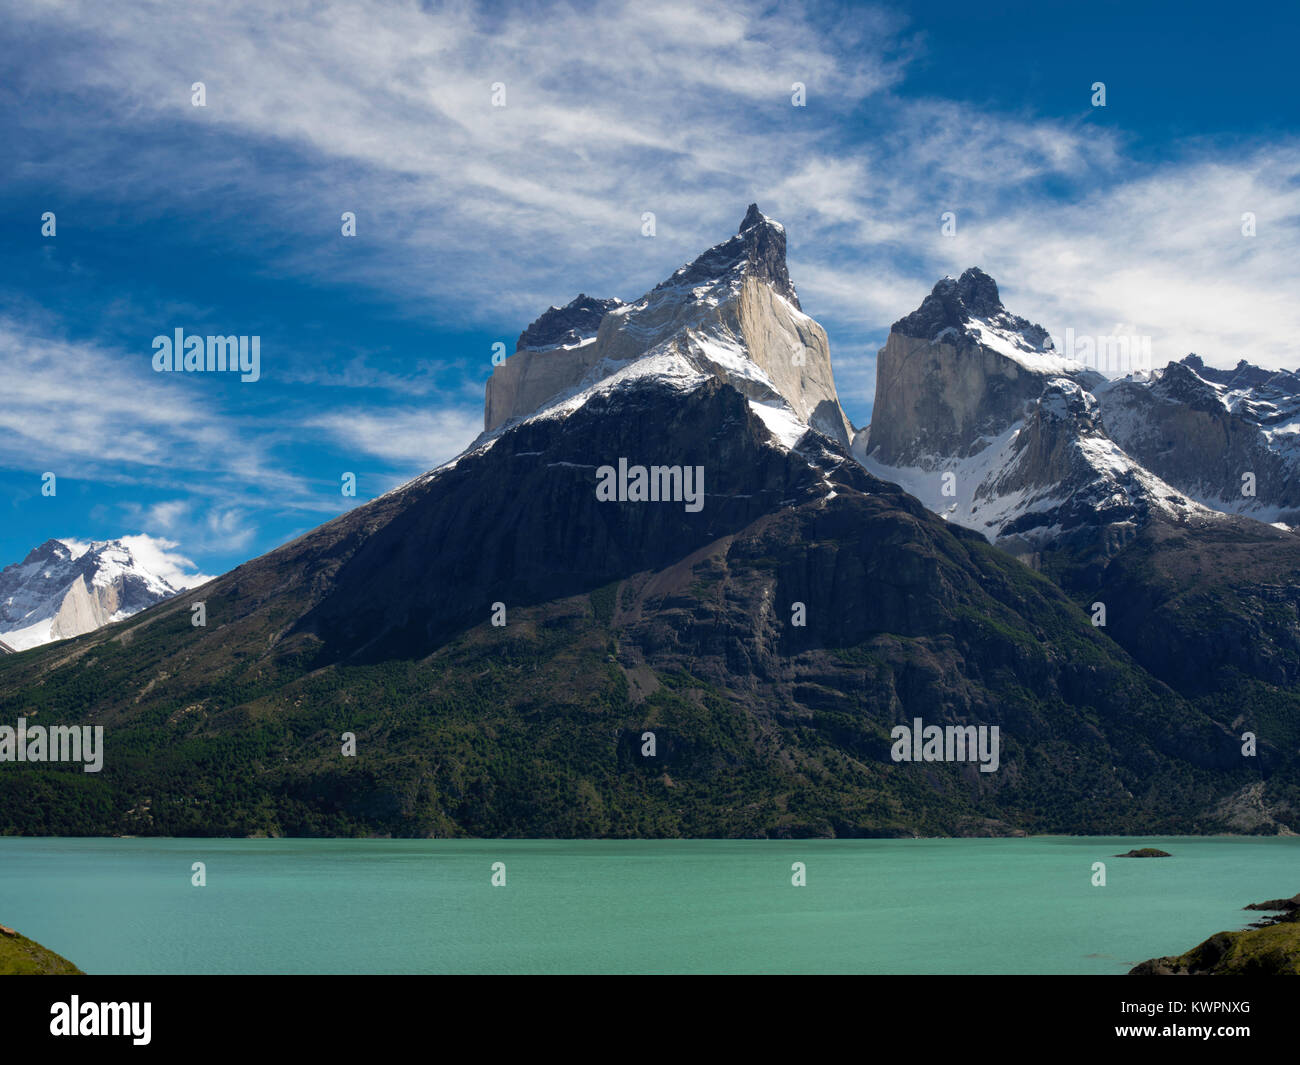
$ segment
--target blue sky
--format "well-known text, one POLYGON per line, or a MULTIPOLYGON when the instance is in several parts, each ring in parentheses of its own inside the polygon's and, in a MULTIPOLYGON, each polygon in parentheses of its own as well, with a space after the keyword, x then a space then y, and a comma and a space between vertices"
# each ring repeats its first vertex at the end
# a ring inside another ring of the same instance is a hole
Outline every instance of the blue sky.
POLYGON ((1150 334, 1157 365, 1195 350, 1214 365, 1300 366, 1300 138, 1291 50, 1300 18, 1285 5, 943 3, 909 5, 685 4, 281 4, 42 2, 0 2, 0 74, 0 565, 48 538, 147 535, 203 573, 221 573, 452 457, 478 433, 493 343, 513 341, 539 312, 583 292, 632 299, 735 228, 751 200, 788 228, 790 269, 805 308, 827 328, 840 395, 856 426, 869 422, 876 353, 891 323, 914 308, 938 278, 978 264, 997 278, 1009 309, 1062 332, 1150 334), (152 337, 174 331, 261 336, 262 379, 152 372, 152 337), (356 212, 357 236, 340 235, 341 212, 356 212), (656 236, 641 236, 641 212, 656 212, 656 236), (807 107, 791 106, 792 82, 807 85, 807 107), (357 475, 356 499, 340 494, 343 473, 357 475), (943 212, 956 212, 957 235, 940 234, 943 212), (1106 107, 1091 106, 1093 82, 1106 83, 1106 107), (58 475, 56 496, 40 494, 45 471, 58 475), (491 106, 492 83, 505 83, 506 107, 491 106), (191 105, 192 82, 206 85, 206 107, 191 105), (56 213, 56 236, 40 235, 45 211, 56 213), (1256 236, 1241 234, 1242 213, 1256 214, 1256 236))

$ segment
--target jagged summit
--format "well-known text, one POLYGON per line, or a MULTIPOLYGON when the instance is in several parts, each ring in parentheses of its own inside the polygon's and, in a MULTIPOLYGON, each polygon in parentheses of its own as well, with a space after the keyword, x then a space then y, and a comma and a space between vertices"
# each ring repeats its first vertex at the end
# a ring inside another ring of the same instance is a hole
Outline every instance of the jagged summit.
POLYGON ((1300 519, 1300 374, 1265 371, 1242 360, 1231 370, 1213 369, 1194 353, 1159 370, 1113 379, 1056 353, 1046 331, 1004 308, 994 279, 976 267, 956 278, 943 278, 917 310, 896 322, 877 362, 877 388, 871 429, 855 438, 853 452, 875 475, 893 479, 948 519, 975 529, 1009 550, 1029 558, 1069 543, 1108 559, 1153 522, 1172 527, 1219 524, 1226 514, 1241 514, 1289 527, 1300 519))
POLYGON ((31 565, 50 562, 67 561, 76 557, 70 545, 60 540, 52 538, 31 550, 20 565, 31 565))
POLYGON ((747 274, 765 282, 801 311, 796 289, 790 279, 786 262, 786 239, 784 227, 761 213, 756 204, 750 204, 735 236, 710 248, 659 285, 653 291, 675 288, 696 287, 739 278, 747 274))
POLYGON ((0 637, 15 651, 84 633, 126 617, 171 596, 182 590, 144 565, 121 539, 88 543, 72 540, 50 539, 29 552, 21 562, 0 569, 0 637))
POLYGON ((1109 382, 1099 393, 1107 433, 1135 459, 1195 499, 1215 509, 1290 527, 1300 526, 1300 373, 1285 370, 1269 371, 1241 359, 1233 369, 1214 369, 1193 353, 1150 374, 1109 382), (1254 480, 1243 492, 1243 477, 1248 472, 1254 480))
POLYGON ((752 226, 766 224, 774 227, 779 230, 783 231, 783 226, 779 223, 765 215, 760 211, 756 203, 751 203, 748 207, 745 215, 737 231, 739 235, 752 226))
POLYGON ((811 427, 848 448, 853 434, 836 394, 825 331, 802 311, 787 269, 785 229, 750 205, 736 234, 707 250, 632 303, 594 300, 583 295, 565 308, 552 308, 525 331, 515 354, 496 367, 485 391, 485 434, 550 411, 571 412, 597 389, 629 387, 641 378, 654 378, 691 388, 709 378, 721 378, 763 409, 763 416, 778 425, 781 439, 796 440, 811 427))
POLYGON ((978 267, 970 267, 958 278, 946 277, 937 282, 916 310, 895 323, 878 357, 876 396, 870 430, 854 436, 853 452, 864 461, 868 456, 882 467, 939 470, 950 460, 965 460, 984 451, 1024 418, 1027 405, 1037 402, 1050 379, 1075 377, 1085 368, 1057 354, 1046 329, 1006 310, 994 279, 978 267))
POLYGON ((1249 389, 1274 388, 1289 394, 1300 395, 1300 370, 1290 371, 1284 369, 1272 371, 1253 365, 1242 357, 1232 370, 1223 370, 1207 366, 1197 353, 1190 353, 1181 360, 1181 364, 1190 369, 1203 380, 1232 389, 1249 389))
MULTIPOLYGON (((1135 461, 1105 425, 1104 403, 1092 390, 1106 391, 1105 377, 1057 354, 1045 329, 1006 310, 993 277, 972 267, 957 278, 942 278, 916 311, 896 323, 879 355, 874 420, 864 440, 854 440, 854 452, 873 474, 894 479, 949 520, 975 529, 1014 553, 1032 557, 1048 545, 1068 539, 1104 543, 1106 552, 1120 548, 1154 514, 1173 524, 1208 520, 1213 514, 1135 461)), ((1172 379, 1184 376, 1195 391, 1213 392, 1189 367, 1171 367, 1172 379)))
POLYGON ((956 279, 949 276, 939 280, 917 310, 893 324, 892 331, 908 337, 933 341, 950 338, 954 344, 963 340, 998 347, 996 341, 1003 341, 1027 353, 1046 353, 1054 349, 1047 331, 1041 326, 1008 312, 1001 301, 995 280, 978 267, 970 267, 956 279))
POLYGON ((538 351, 578 344, 595 336, 601 321, 612 310, 625 304, 618 298, 602 299, 589 297, 581 293, 564 307, 552 306, 522 332, 518 338, 516 351, 527 349, 538 351))

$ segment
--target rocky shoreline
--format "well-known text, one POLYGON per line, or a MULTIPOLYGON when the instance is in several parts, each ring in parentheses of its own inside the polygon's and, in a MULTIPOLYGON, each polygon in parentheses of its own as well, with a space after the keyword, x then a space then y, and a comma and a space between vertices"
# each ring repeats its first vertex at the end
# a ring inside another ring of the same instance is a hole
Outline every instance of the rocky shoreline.
POLYGON ((1289 899, 1275 899, 1248 905, 1243 909, 1274 912, 1274 916, 1254 923, 1247 929, 1234 932, 1219 932, 1184 954, 1146 960, 1130 970, 1129 975, 1300 975, 1300 893, 1289 899))

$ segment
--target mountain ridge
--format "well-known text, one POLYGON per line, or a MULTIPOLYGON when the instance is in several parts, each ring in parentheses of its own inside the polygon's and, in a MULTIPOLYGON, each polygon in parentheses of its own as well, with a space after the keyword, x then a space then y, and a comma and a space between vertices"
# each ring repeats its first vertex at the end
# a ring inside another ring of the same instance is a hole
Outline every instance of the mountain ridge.
POLYGON ((149 569, 122 539, 87 542, 51 538, 31 550, 23 560, 0 569, 0 636, 13 653, 54 640, 70 638, 128 616, 185 590, 149 569))
POLYGON ((1298 816, 1300 716, 1286 686, 1296 661, 1286 578, 1288 534, 1245 518, 1159 520, 1137 510, 1153 490, 1141 477, 1103 523, 1081 520, 1110 500, 1086 448, 1101 439, 1093 376, 1039 373, 1024 361, 1059 358, 998 335, 1026 321, 992 307, 997 284, 981 272, 941 288, 933 338, 890 334, 900 353, 949 360, 953 381, 974 370, 990 403, 926 423, 933 440, 981 452, 979 433, 1004 421, 1033 444, 1023 459, 1045 476, 1078 476, 1076 539, 1043 536, 1036 570, 854 460, 858 440, 819 405, 837 403, 824 332, 778 289, 784 230, 751 207, 740 231, 628 305, 583 305, 533 331, 531 344, 557 338, 600 358, 524 348, 494 370, 496 401, 516 410, 451 461, 224 575, 203 589, 208 625, 192 627, 184 595, 79 639, 0 660, 0 715, 105 725, 108 749, 101 774, 30 764, 0 775, 0 830, 27 833, 775 837, 1064 832, 1292 832, 1298 816), (921 720, 944 729, 998 728, 1002 745, 995 773, 969 761, 895 761, 893 731, 921 720), (599 497, 599 469, 624 464, 699 470, 704 506, 599 497), (1197 583, 1217 552, 1233 552, 1254 585, 1197 583), (536 401, 520 368, 555 360, 565 387, 536 401), (976 308, 987 315, 956 336, 944 316, 976 308), (1101 587, 1111 615, 1098 627, 1091 601, 1101 587), (1243 730, 1258 738, 1253 758, 1241 756, 1243 730), (1196 677, 1176 670, 1195 654, 1196 677))
MULTIPOLYGON (((785 229, 750 204, 737 234, 705 251, 631 303, 605 301, 583 315, 584 328, 567 346, 521 347, 494 370, 485 394, 485 435, 535 415, 648 357, 682 361, 697 372, 726 379, 755 401, 789 411, 803 426, 814 426, 848 447, 853 430, 842 410, 835 387, 826 332, 802 311, 785 262, 785 229)), ((560 312, 568 315, 583 296, 560 312)))

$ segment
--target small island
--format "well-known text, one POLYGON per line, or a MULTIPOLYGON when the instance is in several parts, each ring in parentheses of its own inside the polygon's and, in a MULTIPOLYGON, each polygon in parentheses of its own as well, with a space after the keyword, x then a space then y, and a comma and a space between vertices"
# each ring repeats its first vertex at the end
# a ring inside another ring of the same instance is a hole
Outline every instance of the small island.
POLYGON ((1242 931, 1217 933, 1183 955, 1151 959, 1133 968, 1128 975, 1300 975, 1300 894, 1290 899, 1278 899, 1248 905, 1244 909, 1276 911, 1278 915, 1257 923, 1242 931))
POLYGON ((1123 854, 1115 855, 1115 857, 1138 858, 1151 858, 1168 857, 1172 856, 1170 853, 1156 848, 1145 848, 1135 849, 1123 854))
POLYGON ((20 934, 13 929, 0 925, 0 975, 84 975, 80 969, 61 956, 20 934))

